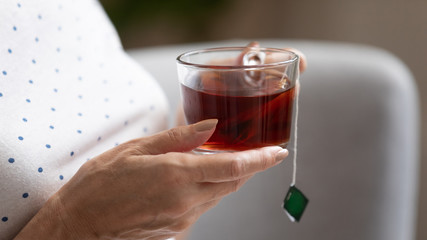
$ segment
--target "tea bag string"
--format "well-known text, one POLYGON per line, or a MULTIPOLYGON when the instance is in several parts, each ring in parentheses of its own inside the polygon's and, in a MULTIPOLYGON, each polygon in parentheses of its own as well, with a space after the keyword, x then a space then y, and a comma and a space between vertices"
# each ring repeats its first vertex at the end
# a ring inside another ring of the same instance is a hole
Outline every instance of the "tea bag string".
MULTIPOLYGON (((252 65, 263 64, 265 61, 266 55, 259 51, 259 45, 256 41, 249 44, 238 58, 238 62, 244 65, 252 65)), ((296 184, 296 180, 297 162, 296 163, 297 155, 297 141, 298 119, 299 101, 300 83, 298 78, 296 82, 295 115, 294 133, 293 164, 293 172, 291 186, 293 186, 296 184)), ((259 78, 256 78, 252 75, 245 76, 245 81, 252 85, 256 85, 260 84, 259 78)), ((280 82, 284 83, 287 76, 285 71, 280 82)))
POLYGON ((297 139, 298 133, 297 135, 298 127, 298 119, 299 111, 298 113, 299 107, 299 102, 300 88, 300 84, 299 79, 297 79, 296 86, 296 90, 295 109, 295 115, 294 134, 294 140, 293 153, 294 151, 293 158, 293 172, 291 186, 295 186, 296 182, 297 161, 297 139))

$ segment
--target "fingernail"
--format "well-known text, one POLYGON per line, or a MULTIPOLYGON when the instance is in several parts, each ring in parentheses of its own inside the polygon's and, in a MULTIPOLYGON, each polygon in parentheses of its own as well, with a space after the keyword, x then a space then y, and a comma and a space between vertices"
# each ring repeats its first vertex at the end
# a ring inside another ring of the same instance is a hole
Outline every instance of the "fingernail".
POLYGON ((287 149, 281 149, 281 150, 277 152, 275 158, 276 162, 280 162, 285 158, 287 157, 289 153, 287 149))
POLYGON ((218 122, 218 120, 216 119, 207 119, 209 120, 204 120, 193 125, 196 131, 198 132, 202 132, 210 130, 214 128, 218 122))

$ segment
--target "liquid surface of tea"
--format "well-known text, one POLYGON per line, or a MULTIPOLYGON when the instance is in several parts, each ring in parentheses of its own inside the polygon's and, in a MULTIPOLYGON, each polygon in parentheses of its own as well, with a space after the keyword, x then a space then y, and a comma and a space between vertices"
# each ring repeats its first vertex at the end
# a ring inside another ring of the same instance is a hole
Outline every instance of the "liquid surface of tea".
POLYGON ((181 84, 181 90, 186 121, 190 124, 207 119, 218 119, 218 123, 215 131, 209 140, 200 148, 207 151, 225 151, 244 150, 266 146, 279 145, 285 148, 289 141, 292 121, 292 110, 294 101, 295 87, 279 89, 280 90, 251 93, 247 91, 239 92, 233 91, 229 93, 225 87, 222 91, 215 92, 203 89, 197 90, 181 84))

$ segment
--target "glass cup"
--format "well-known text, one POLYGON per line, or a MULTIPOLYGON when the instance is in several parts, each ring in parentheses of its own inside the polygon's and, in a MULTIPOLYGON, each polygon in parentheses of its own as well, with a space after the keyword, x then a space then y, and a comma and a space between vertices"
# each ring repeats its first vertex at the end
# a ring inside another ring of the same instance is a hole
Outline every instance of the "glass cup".
POLYGON ((178 76, 180 85, 181 94, 186 122, 190 124, 207 119, 218 119, 218 123, 213 134, 205 143, 195 150, 196 153, 210 153, 245 150, 262 147, 278 145, 285 148, 289 141, 293 116, 294 102, 296 94, 296 82, 299 77, 299 58, 295 53, 281 49, 269 48, 234 47, 225 47, 192 51, 181 54, 177 59, 178 76))

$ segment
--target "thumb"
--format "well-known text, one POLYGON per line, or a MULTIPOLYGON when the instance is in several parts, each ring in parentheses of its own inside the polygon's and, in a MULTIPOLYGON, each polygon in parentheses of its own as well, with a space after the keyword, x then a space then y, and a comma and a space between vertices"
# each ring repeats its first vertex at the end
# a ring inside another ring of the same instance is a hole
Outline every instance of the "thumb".
POLYGON ((148 137, 139 139, 137 144, 141 151, 152 155, 161 154, 169 152, 185 152, 190 151, 206 142, 214 132, 218 119, 210 119, 208 120, 204 120, 197 123, 185 126, 176 127, 159 133, 155 135, 148 137))

